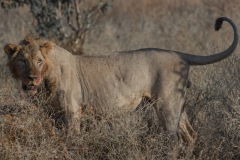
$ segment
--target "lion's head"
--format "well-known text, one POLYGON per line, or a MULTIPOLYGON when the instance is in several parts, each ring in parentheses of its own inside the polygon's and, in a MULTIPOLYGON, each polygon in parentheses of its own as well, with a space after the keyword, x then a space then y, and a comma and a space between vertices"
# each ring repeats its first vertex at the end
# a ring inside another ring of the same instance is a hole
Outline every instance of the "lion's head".
POLYGON ((51 67, 48 56, 49 56, 49 53, 52 48, 52 43, 47 41, 43 42, 44 41, 41 42, 36 40, 31 37, 26 37, 24 40, 19 43, 19 45, 13 44, 9 44, 5 45, 4 50, 7 55, 9 59, 8 64, 8 66, 14 78, 18 79, 22 81, 22 89, 32 95, 33 95, 37 93, 38 86, 42 83, 44 79, 48 74, 51 67))

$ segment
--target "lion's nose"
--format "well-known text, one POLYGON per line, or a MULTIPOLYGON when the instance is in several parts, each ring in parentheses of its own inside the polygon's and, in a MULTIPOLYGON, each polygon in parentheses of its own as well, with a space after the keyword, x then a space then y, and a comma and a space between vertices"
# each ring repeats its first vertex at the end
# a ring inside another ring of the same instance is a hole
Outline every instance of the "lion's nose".
POLYGON ((31 80, 36 80, 38 77, 39 76, 31 75, 26 76, 31 80))

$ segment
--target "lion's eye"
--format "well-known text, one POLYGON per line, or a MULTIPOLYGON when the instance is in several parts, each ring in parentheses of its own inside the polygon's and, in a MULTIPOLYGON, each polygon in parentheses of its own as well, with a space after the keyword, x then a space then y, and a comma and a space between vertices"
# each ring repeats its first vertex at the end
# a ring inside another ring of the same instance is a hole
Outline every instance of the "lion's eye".
POLYGON ((38 65, 42 64, 42 60, 40 58, 37 63, 38 63, 38 65))

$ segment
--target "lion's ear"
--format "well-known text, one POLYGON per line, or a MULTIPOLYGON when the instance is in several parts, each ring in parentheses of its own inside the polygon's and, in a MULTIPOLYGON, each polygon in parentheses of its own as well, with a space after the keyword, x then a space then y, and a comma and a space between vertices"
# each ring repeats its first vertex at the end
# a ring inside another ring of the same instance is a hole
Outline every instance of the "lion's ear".
POLYGON ((8 44, 4 46, 4 51, 7 55, 9 59, 13 56, 13 54, 17 52, 19 49, 18 45, 12 44, 8 44))
POLYGON ((53 44, 51 42, 48 42, 44 43, 44 44, 40 46, 41 52, 44 54, 48 54, 51 50, 53 48, 53 44))

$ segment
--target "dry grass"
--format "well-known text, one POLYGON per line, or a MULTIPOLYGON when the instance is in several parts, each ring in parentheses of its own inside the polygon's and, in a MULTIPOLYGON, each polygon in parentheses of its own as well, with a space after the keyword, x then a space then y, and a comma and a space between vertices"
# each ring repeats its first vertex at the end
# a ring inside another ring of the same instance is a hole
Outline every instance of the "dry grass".
MULTIPOLYGON (((39 107, 32 105, 19 97, 15 97, 16 99, 6 104, 4 100, 1 100, 0 113, 0 125, 1 129, 0 140, 0 157, 3 159, 166 159, 171 150, 171 143, 168 136, 154 123, 150 128, 148 122, 152 116, 151 104, 146 104, 147 110, 140 110, 137 112, 123 114, 119 111, 112 111, 100 116, 100 118, 90 115, 86 115, 82 118, 81 133, 79 134, 70 131, 66 132, 65 127, 58 129, 55 127, 55 123, 44 110, 44 106, 39 105, 39 107)), ((238 96, 222 94, 220 89, 218 93, 212 90, 213 85, 209 85, 203 90, 193 87, 190 91, 195 96, 187 101, 188 113, 195 129, 198 133, 198 138, 193 153, 189 155, 184 148, 179 148, 181 154, 179 158, 184 159, 239 159, 240 148, 239 144, 240 140, 240 112, 238 104, 239 102, 238 96)))
MULTIPOLYGON (((39 107, 27 103, 19 95, 16 83, 11 79, 8 70, 5 66, 6 58, 3 54, 0 63, 0 149, 0 159, 167 159, 171 149, 171 143, 168 137, 155 123, 149 128, 148 121, 152 116, 151 104, 147 110, 124 114, 120 112, 108 112, 98 118, 87 114, 82 120, 82 130, 80 134, 65 131, 64 127, 60 129, 55 128, 55 123, 45 111, 46 106, 41 103, 39 107)), ((134 49, 144 47, 160 47, 204 55, 223 50, 231 43, 232 35, 231 28, 226 25, 223 26, 223 30, 218 33, 214 33, 213 28, 214 20, 220 16, 228 16, 239 26, 240 3, 236 0, 229 2, 221 0, 208 1, 204 0, 197 0, 193 2, 189 0, 184 0, 180 2, 176 0, 165 1, 157 0, 146 1, 142 0, 134 0, 124 1, 114 0, 113 9, 103 18, 101 23, 88 33, 85 48, 86 54, 97 54, 109 51, 134 49)), ((180 154, 179 159, 240 159, 240 85, 240 78, 239 49, 229 59, 212 65, 191 68, 190 77, 193 85, 188 91, 186 105, 189 118, 198 135, 193 153, 187 154, 184 148, 180 148, 180 154)), ((14 22, 8 21, 2 17, 4 23, 0 23, 0 49, 5 42, 15 42, 24 36, 28 31, 18 20, 17 28, 12 27, 14 22)), ((11 14, 6 12, 5 17, 11 20, 11 14)), ((13 15, 17 15, 15 10, 13 15)), ((43 102, 40 97, 39 102, 43 102)))
POLYGON ((200 87, 195 85, 190 89, 187 97, 187 101, 188 115, 190 115, 192 125, 193 125, 199 136, 195 146, 194 154, 200 159, 239 159, 240 154, 240 148, 239 144, 240 138, 239 134, 240 124, 239 88, 239 74, 240 76, 239 64, 237 56, 234 56, 224 62, 208 67, 208 70, 202 78, 205 79, 205 85, 200 87))

